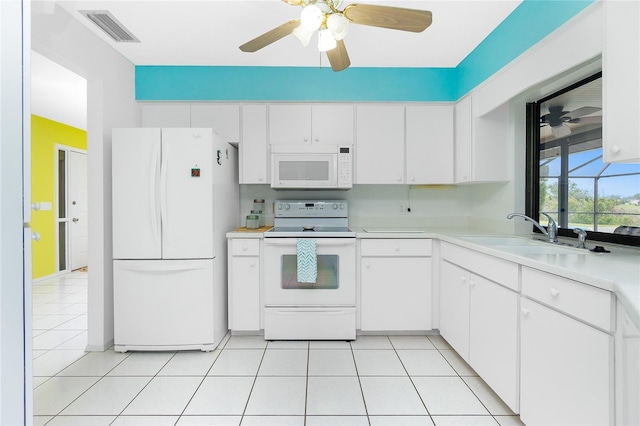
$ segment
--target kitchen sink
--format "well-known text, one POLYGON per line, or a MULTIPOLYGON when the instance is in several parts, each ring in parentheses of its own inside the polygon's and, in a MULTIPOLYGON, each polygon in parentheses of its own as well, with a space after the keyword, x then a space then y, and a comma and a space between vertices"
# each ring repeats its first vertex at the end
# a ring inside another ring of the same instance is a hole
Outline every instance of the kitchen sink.
POLYGON ((510 253, 523 255, 532 254, 588 254, 588 250, 580 249, 567 245, 559 244, 552 244, 548 242, 540 240, 534 240, 521 237, 511 236, 464 236, 459 238, 464 241, 510 252, 510 253))

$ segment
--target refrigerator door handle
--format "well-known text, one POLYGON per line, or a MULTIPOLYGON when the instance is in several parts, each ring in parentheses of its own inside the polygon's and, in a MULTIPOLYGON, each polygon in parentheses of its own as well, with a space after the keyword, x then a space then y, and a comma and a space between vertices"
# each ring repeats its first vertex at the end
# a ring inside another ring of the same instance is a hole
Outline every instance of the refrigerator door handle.
POLYGON ((154 144, 152 155, 151 164, 149 196, 150 198, 150 211, 152 228, 153 238, 156 244, 160 244, 160 230, 158 217, 159 213, 157 204, 156 203, 156 195, 158 183, 158 170, 160 153, 159 150, 159 144, 154 144))
MULTIPOLYGON (((169 242, 168 233, 169 225, 167 207, 167 179, 168 159, 169 155, 162 155, 161 165, 160 182, 160 190, 161 218, 163 229, 166 230, 163 236, 163 245, 169 242)), ((162 151, 166 151, 165 149, 162 151)), ((164 143, 163 144, 164 149, 164 143)))

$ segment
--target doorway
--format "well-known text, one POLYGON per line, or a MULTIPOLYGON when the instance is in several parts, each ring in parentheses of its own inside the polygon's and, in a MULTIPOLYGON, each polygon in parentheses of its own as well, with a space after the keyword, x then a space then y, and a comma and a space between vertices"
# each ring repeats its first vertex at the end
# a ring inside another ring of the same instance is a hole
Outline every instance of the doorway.
POLYGON ((57 212, 57 236, 56 240, 57 256, 57 266, 58 272, 68 272, 86 268, 88 256, 88 220, 87 197, 87 152, 56 144, 56 182, 58 207, 57 212))

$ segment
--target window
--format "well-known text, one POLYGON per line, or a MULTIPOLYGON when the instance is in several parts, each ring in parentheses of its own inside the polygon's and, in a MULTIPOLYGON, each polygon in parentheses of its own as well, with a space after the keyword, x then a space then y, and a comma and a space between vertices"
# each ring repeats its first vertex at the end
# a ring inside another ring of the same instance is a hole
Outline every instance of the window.
POLYGON ((604 163, 602 159, 602 75, 599 73, 528 105, 527 110, 527 215, 537 219, 541 216, 539 212, 547 213, 557 222, 560 236, 575 236, 573 228, 586 229, 589 240, 611 242, 630 245, 640 245, 640 165, 604 163))

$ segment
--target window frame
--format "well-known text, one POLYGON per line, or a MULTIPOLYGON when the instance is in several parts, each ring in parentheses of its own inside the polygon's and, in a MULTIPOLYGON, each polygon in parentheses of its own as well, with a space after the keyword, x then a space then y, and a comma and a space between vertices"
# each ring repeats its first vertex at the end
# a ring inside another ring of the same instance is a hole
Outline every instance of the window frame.
MULTIPOLYGON (((602 77, 601 71, 546 96, 534 102, 526 103, 526 109, 525 136, 526 144, 525 158, 526 164, 525 189, 525 214, 540 222, 539 206, 540 172, 540 153, 539 149, 540 133, 540 105, 551 99, 602 77)), ((640 236, 627 235, 602 232, 587 231, 587 241, 619 244, 631 246, 640 246, 640 236)), ((571 229, 558 227, 558 236, 577 239, 577 235, 571 229)), ((542 233, 536 227, 532 226, 533 232, 542 233)))

